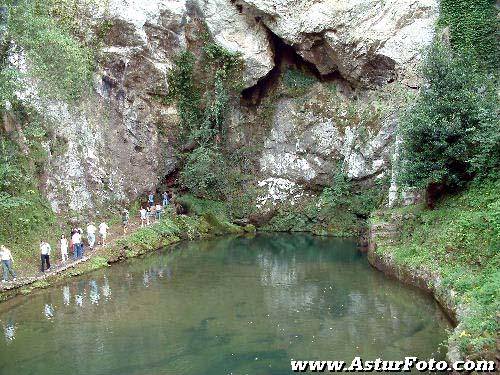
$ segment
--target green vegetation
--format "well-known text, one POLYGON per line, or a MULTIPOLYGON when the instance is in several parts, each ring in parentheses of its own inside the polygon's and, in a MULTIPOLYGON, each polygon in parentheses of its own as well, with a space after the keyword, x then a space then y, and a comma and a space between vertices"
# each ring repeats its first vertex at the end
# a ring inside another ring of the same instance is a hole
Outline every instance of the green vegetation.
POLYGON ((188 214, 192 214, 200 216, 208 213, 217 215, 224 218, 228 217, 228 210, 227 206, 225 202, 203 199, 198 198, 195 196, 188 194, 181 196, 176 198, 178 203, 179 203, 186 209, 188 214))
POLYGON ((400 127, 403 143, 399 178, 403 185, 427 189, 429 206, 433 206, 432 200, 436 198, 437 186, 442 188, 443 196, 434 209, 418 206, 391 209, 379 212, 371 218, 372 224, 386 223, 399 229, 400 237, 376 238, 376 252, 384 259, 393 261, 401 274, 413 278, 417 275, 426 275, 434 281, 435 295, 448 296, 451 289, 455 295, 450 305, 460 311, 459 324, 450 338, 450 345, 458 347, 463 354, 470 358, 494 358, 495 346, 500 328, 497 314, 500 309, 500 193, 500 133, 498 125, 498 21, 494 1, 441 0, 440 26, 449 26, 451 47, 440 41, 435 41, 428 54, 423 70, 425 82, 416 101, 401 118, 400 127))
POLYGON ((404 158, 400 177, 404 184, 423 188, 436 183, 452 187, 462 186, 476 176, 486 176, 491 173, 498 173, 500 162, 500 133, 498 129, 498 102, 495 79, 471 68, 469 60, 458 55, 441 45, 435 44, 424 67, 424 73, 428 83, 422 90, 418 99, 401 121, 401 132, 404 140, 403 147, 404 158))
POLYGON ((369 187, 358 186, 350 181, 344 173, 339 172, 334 175, 331 186, 325 188, 318 197, 306 197, 293 204, 289 204, 279 207, 272 219, 261 229, 269 231, 310 231, 318 235, 328 235, 340 237, 354 237, 358 235, 365 224, 365 220, 374 210, 382 205, 386 196, 388 181, 384 179, 377 180, 373 186, 369 187))
POLYGON ((452 305, 462 311, 459 324, 450 339, 450 344, 456 346, 467 356, 493 358, 498 333, 500 329, 497 313, 500 309, 500 214, 500 133, 498 125, 498 23, 494 1, 441 0, 440 26, 449 26, 451 47, 437 40, 430 49, 423 71, 426 81, 415 103, 402 118, 400 127, 403 138, 403 157, 399 178, 404 185, 427 189, 428 194, 432 199, 437 186, 443 187, 444 196, 433 210, 418 206, 387 210, 372 218, 372 222, 402 221, 401 239, 377 239, 377 253, 395 261, 396 265, 412 274, 424 273, 434 275, 436 294, 445 295, 451 289, 456 295, 452 305))
POLYGON ((444 26, 448 26, 450 30, 450 38, 453 49, 465 55, 471 55, 473 58, 474 65, 481 65, 493 70, 498 70, 500 61, 500 56, 498 32, 498 11, 495 6, 496 2, 493 0, 440 0, 440 18, 439 23, 444 26))
POLYGON ((21 0, 4 2, 0 47, 0 113, 3 118, 3 125, 0 129, 0 221, 0 242, 5 243, 13 249, 18 260, 29 259, 38 248, 38 240, 42 235, 51 242, 55 242, 55 231, 49 231, 56 224, 56 218, 40 186, 40 181, 45 171, 48 152, 56 156, 65 151, 66 141, 54 134, 51 123, 36 109, 18 98, 18 94, 35 84, 36 96, 42 99, 55 99, 66 100, 71 103, 85 95, 90 86, 95 54, 95 36, 87 34, 89 29, 83 27, 82 19, 90 17, 92 9, 100 4, 101 0, 21 0))
POLYGON ((451 188, 462 187, 469 181, 476 177, 486 177, 492 174, 497 176, 500 165, 500 133, 498 129, 498 70, 499 54, 497 9, 494 1, 488 0, 469 1, 465 0, 442 0, 439 25, 450 27, 451 48, 440 42, 436 41, 430 50, 423 71, 426 81, 416 102, 408 111, 401 122, 401 129, 403 137, 403 161, 401 171, 401 182, 405 185, 414 186, 423 188, 438 184, 451 188))
POLYGON ((169 86, 169 100, 175 100, 180 117, 181 136, 178 143, 191 145, 192 151, 188 152, 184 149, 180 150, 184 166, 180 174, 182 185, 192 193, 200 197, 212 199, 220 199, 227 196, 229 184, 231 179, 227 153, 224 148, 227 131, 227 117, 229 100, 238 93, 241 87, 242 62, 238 54, 232 53, 215 43, 211 42, 206 38, 198 61, 192 52, 185 51, 178 55, 174 61, 174 67, 169 74, 168 78, 169 86))
POLYGON ((55 223, 55 217, 47 200, 39 189, 37 176, 46 158, 46 154, 42 144, 46 139, 46 134, 44 130, 36 119, 27 118, 24 133, 25 138, 23 141, 1 136, 0 141, 0 220, 2 224, 0 228, 0 243, 5 243, 20 250, 21 257, 28 254, 33 244, 33 238, 42 233, 46 232, 49 227, 55 223))
POLYGON ((301 70, 297 69, 287 68, 283 75, 283 83, 285 90, 286 94, 291 97, 297 97, 302 96, 307 93, 312 85, 317 82, 317 79, 310 74, 306 74, 301 70))
POLYGON ((227 186, 227 167, 223 155, 217 148, 208 146, 199 146, 186 156, 184 167, 180 174, 182 183, 192 193, 198 196, 210 199, 216 199, 224 196, 224 193, 227 186))
MULTIPOLYGON (((382 239, 377 240, 377 253, 391 257, 398 266, 418 274, 420 269, 436 275, 442 280, 436 293, 443 293, 451 288, 456 294, 455 306, 462 306, 463 311, 468 311, 462 317, 459 325, 451 337, 451 341, 457 343, 463 353, 493 358, 500 325, 497 314, 500 309, 500 234, 500 179, 490 181, 474 182, 466 192, 443 199, 433 211, 418 206, 406 207, 403 213, 405 220, 395 219, 402 224, 401 236, 395 243, 382 239)), ((380 213, 381 217, 375 217, 374 221, 385 221, 393 215, 401 217, 397 209, 380 213)))
POLYGON ((16 101, 15 90, 21 90, 25 78, 35 79, 37 83, 38 94, 43 97, 70 99, 78 99, 90 86, 93 61, 91 50, 72 34, 70 29, 65 27, 67 18, 57 18, 53 15, 57 9, 56 5, 62 2, 48 1, 22 1, 12 1, 7 5, 6 24, 6 32, 2 39, 3 49, 2 64, 1 68, 0 95, 2 100, 16 101), (7 53, 11 54, 16 53, 23 54, 26 58, 29 69, 24 72, 22 59, 15 67, 7 64, 7 53))

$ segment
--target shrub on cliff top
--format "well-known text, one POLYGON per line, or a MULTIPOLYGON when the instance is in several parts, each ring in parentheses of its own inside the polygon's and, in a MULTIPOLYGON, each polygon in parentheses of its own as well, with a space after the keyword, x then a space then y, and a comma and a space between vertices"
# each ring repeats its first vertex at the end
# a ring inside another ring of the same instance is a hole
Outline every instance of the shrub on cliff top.
POLYGON ((472 55, 474 62, 494 70, 498 69, 500 61, 500 53, 498 33, 498 11, 495 6, 496 0, 440 0, 440 24, 448 26, 450 30, 450 39, 453 49, 461 53, 472 55))

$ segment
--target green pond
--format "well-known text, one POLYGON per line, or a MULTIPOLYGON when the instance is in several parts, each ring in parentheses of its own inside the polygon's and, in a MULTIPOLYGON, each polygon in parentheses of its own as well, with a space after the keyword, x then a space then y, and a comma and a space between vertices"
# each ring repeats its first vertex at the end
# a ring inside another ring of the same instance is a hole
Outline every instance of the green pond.
POLYGON ((17 297, 0 305, 0 317, 3 336, 0 340, 0 374, 5 375, 78 375, 156 375, 291 374, 290 360, 351 360, 358 355, 367 360, 379 358, 398 360, 410 355, 425 359, 444 359, 443 345, 450 323, 431 297, 385 276, 369 266, 365 255, 358 252, 354 242, 301 234, 262 234, 252 237, 233 237, 182 243, 168 250, 163 250, 80 277, 30 295, 17 297))

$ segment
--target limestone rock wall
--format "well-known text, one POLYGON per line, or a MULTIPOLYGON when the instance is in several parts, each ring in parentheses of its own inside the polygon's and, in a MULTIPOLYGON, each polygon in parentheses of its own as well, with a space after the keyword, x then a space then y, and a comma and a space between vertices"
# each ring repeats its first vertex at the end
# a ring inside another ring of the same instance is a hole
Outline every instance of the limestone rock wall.
MULTIPOLYGON (((110 27, 105 36, 94 75, 93 92, 74 107, 62 102, 39 103, 54 127, 54 132, 67 142, 64 151, 50 158, 44 183, 47 194, 55 211, 98 210, 132 200, 158 186, 162 179, 177 168, 173 144, 177 137, 178 118, 175 106, 158 99, 168 92, 167 73, 176 54, 201 37, 193 23, 203 24, 214 41, 232 51, 240 53, 244 61, 244 84, 248 89, 262 85, 276 69, 277 56, 280 52, 273 40, 279 39, 315 68, 319 82, 300 97, 280 96, 274 101, 275 111, 268 119, 269 129, 252 130, 248 126, 260 108, 236 101, 230 109, 233 144, 243 141, 261 143, 262 152, 254 155, 257 168, 256 183, 270 178, 289 182, 299 190, 328 185, 332 172, 341 167, 353 179, 362 180, 386 176, 391 166, 391 156, 396 120, 394 110, 385 112, 367 125, 361 118, 349 119, 347 112, 354 107, 369 111, 378 92, 390 83, 413 87, 419 86, 418 67, 422 49, 430 43, 437 14, 437 0, 344 1, 324 0, 269 1, 265 0, 109 0, 107 8, 94 17, 109 20, 110 27), (350 86, 350 95, 328 96, 329 76, 337 77, 332 86, 350 86)), ((382 100, 386 104, 390 102, 391 98, 382 100)))

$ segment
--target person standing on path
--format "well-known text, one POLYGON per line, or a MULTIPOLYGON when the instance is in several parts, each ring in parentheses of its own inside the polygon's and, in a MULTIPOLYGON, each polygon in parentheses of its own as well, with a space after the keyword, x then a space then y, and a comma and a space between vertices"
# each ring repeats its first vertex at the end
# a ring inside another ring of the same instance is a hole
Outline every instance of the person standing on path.
POLYGON ((144 227, 147 220, 147 214, 148 216, 146 209, 143 209, 145 208, 141 206, 140 213, 141 225, 142 229, 144 227))
POLYGON ((168 205, 169 201, 169 199, 167 191, 164 191, 162 197, 163 195, 163 200, 162 204, 165 208, 168 205))
POLYGON ((84 249, 83 234, 83 230, 80 228, 78 228, 78 232, 80 236, 79 252, 79 256, 81 259, 84 255, 84 249))
POLYGON ((12 267, 13 259, 11 252, 6 246, 2 245, 0 247, 0 258, 2 263, 3 273, 3 281, 6 282, 8 281, 9 273, 13 276, 13 281, 16 281, 16 274, 12 267))
POLYGON ((128 225, 129 221, 129 214, 128 210, 124 209, 123 208, 122 215, 123 233, 123 234, 127 234, 128 225))
POLYGON ((153 207, 155 203, 153 202, 155 201, 154 197, 154 193, 152 192, 150 192, 148 196, 148 203, 150 207, 153 207))
POLYGON ((74 248, 74 260, 76 260, 81 257, 82 253, 81 243, 82 239, 79 229, 75 230, 72 236, 72 241, 74 248))
POLYGON ((50 258, 49 260, 51 249, 51 245, 46 242, 42 240, 40 242, 41 262, 41 273, 45 272, 45 265, 47 266, 46 270, 49 271, 51 267, 50 264, 50 258))
POLYGON ((75 259, 76 256, 75 253, 76 251, 75 246, 73 242, 73 236, 77 229, 73 228, 72 229, 69 237, 70 245, 69 247, 71 252, 73 253, 75 259))
POLYGON ((105 247, 105 243, 107 235, 107 231, 109 228, 109 226, 104 222, 102 222, 99 226, 99 232, 101 239, 101 245, 105 247))
POLYGON ((162 208, 162 206, 158 203, 155 207, 156 215, 156 219, 157 221, 161 220, 162 208))
POLYGON ((62 262, 66 263, 65 262, 68 260, 68 241, 64 234, 61 235, 60 243, 60 247, 62 262))
POLYGON ((87 238, 91 251, 94 247, 96 236, 95 236, 97 229, 97 228, 92 222, 88 224, 87 229, 87 238))

